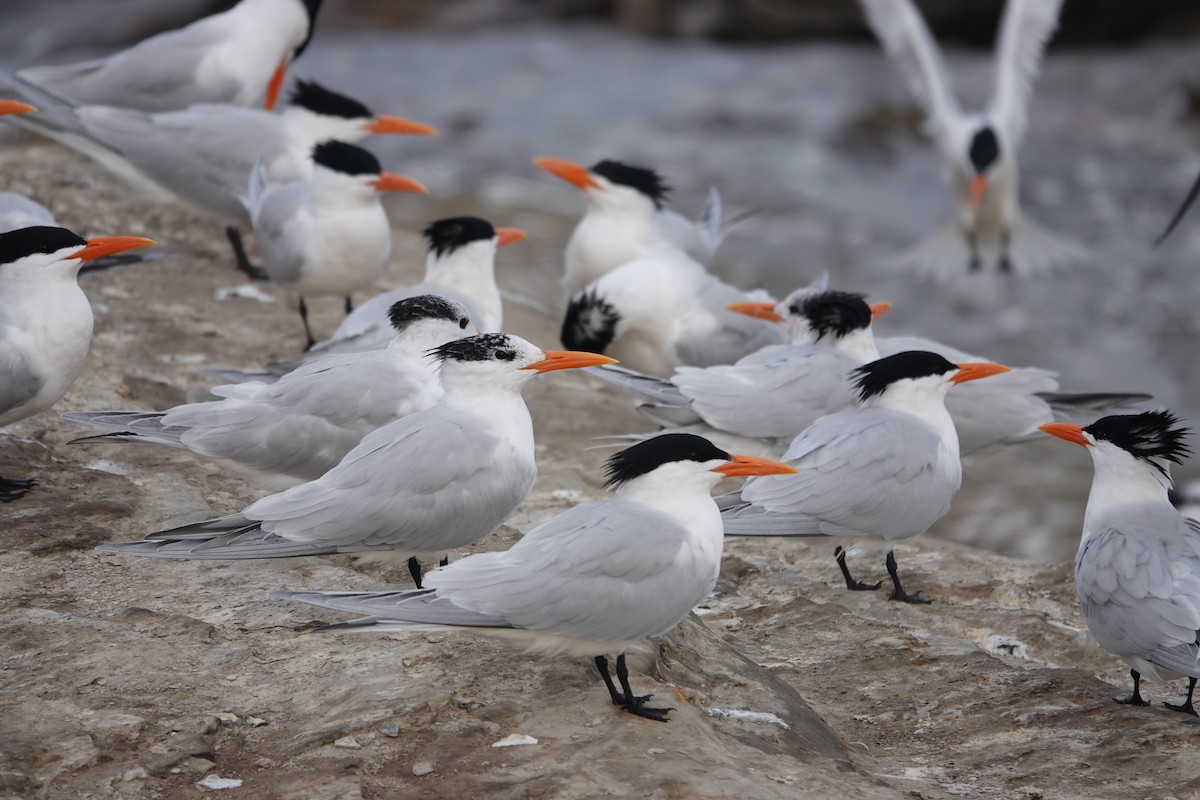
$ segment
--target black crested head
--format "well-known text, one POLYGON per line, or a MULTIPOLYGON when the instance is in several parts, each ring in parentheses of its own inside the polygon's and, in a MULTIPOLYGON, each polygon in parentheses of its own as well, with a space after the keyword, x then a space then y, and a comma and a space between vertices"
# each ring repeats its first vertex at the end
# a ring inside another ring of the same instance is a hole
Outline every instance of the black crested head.
POLYGON ((934 353, 923 351, 906 351, 876 360, 856 369, 851 372, 862 401, 882 393, 895 382, 904 379, 916 379, 936 375, 942 375, 960 368, 957 365, 934 353))
POLYGON ((319 115, 349 119, 371 119, 374 115, 366 106, 356 100, 329 90, 313 81, 297 80, 291 94, 289 104, 301 107, 319 115))
POLYGON ((990 126, 985 126, 978 131, 972 139, 969 150, 969 158, 977 174, 983 174, 995 162, 999 155, 999 143, 995 133, 990 126))
POLYGON ((465 330, 471 322, 462 305, 438 295, 427 294, 402 299, 393 304, 389 310, 389 321, 396 332, 402 332, 415 322, 425 319, 439 319, 458 324, 460 328, 465 330))
POLYGON ((293 53, 292 59, 297 58, 304 52, 311 40, 315 30, 316 18, 322 5, 323 0, 302 0, 303 4, 308 15, 309 21, 308 30, 305 38, 295 50, 293 53))
POLYGON ((328 169, 350 175, 378 175, 382 173, 382 166, 376 157, 365 149, 341 141, 329 140, 315 146, 313 152, 314 162, 328 169))
POLYGON ((511 337, 501 333, 487 333, 451 341, 430 350, 429 354, 435 356, 441 361, 477 362, 492 361, 511 362, 517 357, 517 349, 511 337))
POLYGON ((571 299, 565 315, 560 336, 563 345, 569 349, 602 354, 615 338, 617 325, 621 318, 619 312, 593 289, 587 290, 571 299))
POLYGON ((788 309, 791 314, 809 319, 811 329, 815 332, 818 340, 828 335, 840 338, 854 331, 868 328, 871 323, 871 309, 865 301, 863 295, 838 291, 825 291, 813 294, 806 294, 791 304, 788 309))
POLYGON ((72 247, 85 247, 88 241, 66 229, 48 226, 33 226, 0 234, 0 264, 10 263, 22 258, 36 254, 48 254, 72 247))
POLYGON ((1192 433, 1191 429, 1181 426, 1179 418, 1167 411, 1150 411, 1137 414, 1106 416, 1082 429, 1098 441, 1107 441, 1152 464, 1165 475, 1167 471, 1167 462, 1182 463, 1182 459, 1190 454, 1190 449, 1183 439, 1192 433))
POLYGON ((493 239, 496 235, 493 225, 487 221, 476 217, 465 216, 438 220, 429 225, 423 232, 429 243, 429 250, 439 257, 446 255, 473 242, 493 239))
POLYGON ((661 208, 667 194, 670 190, 661 177, 653 170, 634 166, 613 160, 602 160, 590 168, 591 172, 602 176, 613 183, 631 187, 651 199, 657 208, 661 208))
POLYGON ((617 488, 631 480, 646 474, 667 463, 682 461, 704 462, 719 459, 728 461, 732 458, 729 453, 718 448, 705 438, 688 433, 671 433, 653 437, 617 453, 608 459, 605 466, 608 476, 606 487, 617 488))

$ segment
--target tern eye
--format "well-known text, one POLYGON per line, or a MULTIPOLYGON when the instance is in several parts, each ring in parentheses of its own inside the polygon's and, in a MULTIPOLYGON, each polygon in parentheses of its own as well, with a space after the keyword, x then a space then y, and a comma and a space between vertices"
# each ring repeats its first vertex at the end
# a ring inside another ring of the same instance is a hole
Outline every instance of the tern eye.
POLYGON ((469 319, 463 318, 459 320, 459 325, 460 329, 466 329, 469 323, 469 319))
POLYGON ((510 350, 496 350, 495 356, 498 360, 507 361, 511 361, 515 359, 516 353, 510 350))

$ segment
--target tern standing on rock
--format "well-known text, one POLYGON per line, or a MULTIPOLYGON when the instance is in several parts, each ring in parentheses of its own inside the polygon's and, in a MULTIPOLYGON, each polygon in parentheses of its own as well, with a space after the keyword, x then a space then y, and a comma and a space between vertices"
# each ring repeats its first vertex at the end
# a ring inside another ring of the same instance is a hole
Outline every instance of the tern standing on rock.
POLYGON ((1162 682, 1188 677, 1186 702, 1163 706, 1196 716, 1192 698, 1200 671, 1200 523, 1179 513, 1170 503, 1170 463, 1179 463, 1190 452, 1183 440, 1189 433, 1170 412, 1155 411, 1138 414, 1107 416, 1087 426, 1059 423, 1042 426, 1045 433, 1085 446, 1092 457, 1095 472, 1085 514, 1081 541, 1075 563, 1075 583, 1084 619, 1099 645, 1128 663, 1134 687, 1129 699, 1118 699, 1117 703, 1143 706, 1150 705, 1139 693, 1142 675, 1162 682))
MULTIPOLYGON (((62 398, 83 370, 93 331, 93 315, 90 303, 76 281, 79 269, 86 261, 154 244, 149 238, 119 236, 84 239, 63 228, 36 226, 0 234, 0 427, 47 410, 62 398)), ((26 492, 32 481, 0 479, 0 502, 12 501, 26 492)))
POLYGON ((793 473, 793 467, 769 460, 730 454, 691 434, 665 434, 621 451, 607 461, 608 485, 616 489, 616 498, 576 506, 527 533, 508 551, 472 555, 428 574, 426 590, 391 592, 276 592, 271 596, 368 616, 321 630, 328 631, 465 631, 504 640, 534 652, 593 656, 614 705, 641 717, 666 722, 668 709, 647 706, 650 695, 636 696, 630 684, 624 652, 646 638, 666 634, 713 591, 718 575, 723 544, 721 518, 709 490, 725 477, 793 473), (609 673, 607 655, 615 653, 619 692, 609 673))

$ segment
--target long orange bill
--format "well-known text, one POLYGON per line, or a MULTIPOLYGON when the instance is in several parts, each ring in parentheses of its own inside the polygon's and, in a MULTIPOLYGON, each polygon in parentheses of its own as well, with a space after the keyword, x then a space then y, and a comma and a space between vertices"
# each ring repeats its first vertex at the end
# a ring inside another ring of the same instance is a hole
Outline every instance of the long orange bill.
POLYGON ((142 237, 128 236, 110 236, 88 239, 85 247, 75 253, 72 257, 85 261, 156 244, 154 240, 142 237))
POLYGON ((587 167, 577 163, 554 157, 545 156, 534 159, 534 165, 574 185, 581 190, 593 188, 599 188, 599 184, 591 174, 587 167))
POLYGON ((951 378, 951 382, 958 384, 1012 371, 1009 367, 991 362, 967 362, 958 364, 959 371, 951 378))
POLYGON ((367 125, 367 130, 373 134, 390 134, 438 136, 439 132, 437 128, 418 122, 388 115, 379 115, 367 125))
POLYGON ((1084 446, 1091 446, 1091 442, 1086 438, 1083 432, 1084 426, 1076 424, 1064 423, 1050 423, 1039 426, 1039 430, 1058 438, 1084 446))
POLYGON ((13 100, 4 99, 0 99, 0 115, 30 113, 37 111, 36 107, 27 103, 13 100))
POLYGON ((739 302, 727 305, 727 310, 764 320, 779 323, 785 322, 784 317, 775 312, 775 304, 770 302, 739 302))
POLYGON ((407 192, 427 194, 428 190, 422 183, 406 176, 384 171, 379 178, 370 183, 376 190, 381 192, 388 191, 407 192))
POLYGON ((886 301, 881 301, 870 304, 871 319, 872 325, 876 322, 893 308, 893 304, 886 301))
POLYGON ((719 473, 727 477, 754 476, 788 474, 797 474, 798 470, 786 464, 769 459, 735 454, 731 456, 731 462, 714 468, 710 471, 719 473))
POLYGON ((501 248, 514 243, 524 240, 528 236, 522 231, 515 228, 496 228, 495 231, 497 238, 497 248, 501 248))
POLYGON ((579 351, 566 351, 546 350, 544 359, 521 368, 527 370, 534 370, 540 373, 557 370, 579 368, 618 363, 615 359, 598 354, 579 351))
POLYGON ((986 178, 982 175, 976 174, 972 179, 969 192, 969 202, 972 212, 977 212, 987 186, 986 178))
POLYGON ((278 98, 284 82, 286 71, 290 61, 290 57, 285 56, 281 61, 273 74, 268 86, 264 106, 267 111, 273 111, 277 103, 278 98))

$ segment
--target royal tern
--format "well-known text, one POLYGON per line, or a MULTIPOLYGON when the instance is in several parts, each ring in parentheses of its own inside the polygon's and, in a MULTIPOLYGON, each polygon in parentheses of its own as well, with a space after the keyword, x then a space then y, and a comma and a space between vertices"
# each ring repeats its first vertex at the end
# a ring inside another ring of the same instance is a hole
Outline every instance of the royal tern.
POLYGON ((368 616, 322 629, 326 631, 463 631, 496 638, 541 653, 592 656, 614 704, 635 715, 664 722, 669 709, 646 706, 651 695, 635 696, 630 685, 624 652, 646 638, 664 635, 712 592, 718 576, 723 543, 721 520, 709 490, 724 477, 792 473, 795 469, 777 462, 726 453, 702 438, 687 434, 668 434, 637 444, 612 456, 607 463, 608 485, 616 490, 616 498, 576 506, 527 533, 509 551, 475 554, 427 574, 426 590, 378 592, 273 592, 274 597, 368 616), (609 674, 607 655, 615 653, 619 692, 609 674))
POLYGON ((1086 257, 1086 250, 1049 232, 1026 217, 1019 208, 1017 152, 1027 124, 1027 106, 1045 45, 1057 26, 1061 0, 1008 0, 998 38, 993 95, 988 107, 980 112, 964 112, 953 97, 941 56, 926 25, 910 0, 860 0, 871 28, 897 66, 926 115, 926 129, 939 146, 950 174, 955 208, 953 218, 902 258, 904 266, 939 280, 976 272, 1014 273, 1025 278, 1086 257))
POLYGON ((568 295, 574 295, 602 276, 622 265, 659 249, 682 249, 707 264, 720 241, 720 197, 713 189, 701 218, 694 222, 663 206, 669 188, 655 171, 613 160, 603 160, 589 168, 560 158, 544 156, 534 160, 536 166, 576 186, 587 200, 587 210, 571 235, 565 252, 563 286, 568 295))
POLYGON ((302 53, 310 41, 322 0, 242 0, 232 9, 200 19, 182 28, 152 36, 127 49, 101 59, 73 64, 30 67, 17 72, 19 81, 81 103, 155 111, 178 110, 197 103, 225 103, 242 106, 254 104, 265 96, 265 107, 272 110, 288 64, 302 53))
MULTIPOLYGON (((139 237, 113 236, 86 240, 60 227, 35 226, 0 234, 0 426, 5 426, 48 409, 64 396, 83 369, 92 336, 93 316, 89 301, 76 282, 80 265, 91 259, 153 244, 152 240, 139 237)), ((22 495, 32 482, 0 479, 0 501, 8 502, 22 495)))
POLYGON ((261 163, 253 172, 246 203, 267 274, 272 281, 299 293, 299 312, 304 324, 307 350, 315 344, 309 325, 304 296, 345 296, 346 313, 351 312, 351 293, 371 288, 384 274, 391 252, 391 227, 378 194, 385 191, 426 192, 425 186, 406 176, 383 171, 379 161, 370 152, 345 142, 327 141, 313 148, 314 169, 311 178, 271 184, 261 163))
MULTIPOLYGON (((994 363, 953 363, 933 353, 915 351, 886 357, 860 367, 853 372, 861 403, 859 407, 820 418, 793 440, 782 460, 798 468, 799 475, 749 481, 737 496, 722 499, 726 535, 821 536, 869 536, 891 541, 921 534, 947 513, 961 483, 962 473, 957 433, 944 401, 951 386, 1005 372, 1008 368, 994 363)), ((925 603, 918 592, 910 595, 902 589, 893 552, 889 551, 885 564, 894 586, 889 598, 912 603, 925 603)), ((854 581, 845 563, 845 552, 840 546, 834 551, 848 590, 878 589, 880 585, 854 581)))
POLYGON ((320 478, 257 501, 241 513, 153 534, 145 541, 102 545, 100 551, 167 558, 198 559, 243 559, 372 552, 408 559, 416 583, 420 587, 419 555, 439 555, 483 537, 500 525, 526 496, 536 476, 532 423, 520 391, 531 377, 547 371, 612 363, 611 359, 591 353, 543 351, 519 337, 505 334, 485 334, 442 344, 434 352, 440 361, 440 378, 444 394, 441 403, 373 430, 331 470, 320 478))
POLYGON ((386 349, 327 356, 306 364, 271 384, 252 382, 217 387, 211 391, 224 400, 183 405, 164 412, 69 412, 62 415, 65 420, 96 426, 112 432, 76 440, 72 443, 117 441, 153 443, 188 449, 197 455, 210 459, 259 487, 277 492, 320 477, 337 465, 366 434, 401 417, 430 408, 441 400, 443 392, 429 350, 473 333, 467 311, 460 303, 433 295, 424 295, 395 302, 388 314, 394 334, 386 349))
POLYGON ((1075 561, 1075 584, 1085 622, 1100 646, 1124 660, 1131 667, 1132 696, 1117 703, 1145 706, 1150 704, 1140 696, 1141 675, 1163 682, 1188 677, 1187 701, 1179 705, 1164 703, 1168 708, 1196 715, 1192 699, 1200 669, 1200 523, 1177 512, 1167 497, 1172 484, 1169 467, 1190 453, 1183 438, 1191 433, 1170 412, 1154 411, 1131 415, 1107 416, 1087 426, 1059 423, 1043 426, 1043 432, 1087 447, 1096 469, 1085 513, 1080 546, 1075 561))

